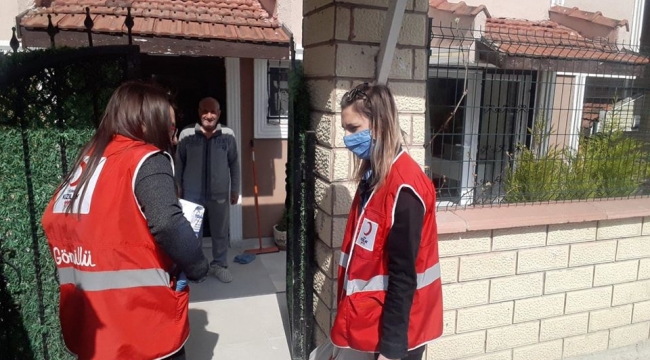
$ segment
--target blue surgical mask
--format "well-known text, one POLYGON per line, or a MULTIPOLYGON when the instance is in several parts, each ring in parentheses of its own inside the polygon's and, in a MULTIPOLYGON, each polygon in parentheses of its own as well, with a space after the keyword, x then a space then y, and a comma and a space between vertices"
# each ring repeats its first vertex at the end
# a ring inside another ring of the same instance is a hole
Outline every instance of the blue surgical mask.
POLYGON ((363 160, 369 160, 371 155, 372 142, 373 142, 370 130, 368 129, 360 132, 345 136, 343 139, 347 149, 354 153, 358 157, 363 160))

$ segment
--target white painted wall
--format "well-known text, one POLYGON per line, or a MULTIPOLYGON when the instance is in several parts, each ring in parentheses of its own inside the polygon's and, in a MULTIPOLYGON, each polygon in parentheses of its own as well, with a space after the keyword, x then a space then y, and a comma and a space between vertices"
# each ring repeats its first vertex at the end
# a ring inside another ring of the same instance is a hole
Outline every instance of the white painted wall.
POLYGON ((296 44, 296 48, 302 48, 302 31, 303 9, 303 0, 277 0, 277 12, 278 20, 286 26, 294 34, 294 40, 296 44))
POLYGON ((34 0, 0 0, 0 46, 6 45, 7 47, 12 35, 11 28, 16 25, 15 18, 18 14, 34 5, 34 0))

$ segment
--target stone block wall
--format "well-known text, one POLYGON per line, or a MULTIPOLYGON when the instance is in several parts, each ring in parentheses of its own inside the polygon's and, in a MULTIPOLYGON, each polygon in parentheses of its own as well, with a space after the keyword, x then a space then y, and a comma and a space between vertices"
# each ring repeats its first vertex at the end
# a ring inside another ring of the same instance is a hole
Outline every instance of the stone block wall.
POLYGON ((629 218, 579 223, 490 230, 440 235, 440 249, 444 307, 444 336, 428 346, 428 360, 460 359, 489 360, 560 359, 607 351, 647 341, 650 335, 650 218, 629 218))

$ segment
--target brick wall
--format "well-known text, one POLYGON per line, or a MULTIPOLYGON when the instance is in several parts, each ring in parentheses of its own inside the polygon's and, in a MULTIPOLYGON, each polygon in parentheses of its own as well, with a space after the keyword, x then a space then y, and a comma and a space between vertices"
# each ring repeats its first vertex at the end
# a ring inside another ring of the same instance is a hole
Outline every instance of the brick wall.
POLYGON ((428 359, 436 360, 467 358, 477 360, 561 359, 618 348, 648 340, 650 333, 650 217, 580 223, 468 232, 440 235, 440 250, 444 305, 444 336, 428 347, 428 359))

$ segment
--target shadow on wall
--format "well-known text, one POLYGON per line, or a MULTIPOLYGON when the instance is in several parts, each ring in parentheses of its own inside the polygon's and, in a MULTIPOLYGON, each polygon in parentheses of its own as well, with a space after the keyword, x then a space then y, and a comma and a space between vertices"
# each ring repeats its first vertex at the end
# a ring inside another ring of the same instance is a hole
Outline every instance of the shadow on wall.
MULTIPOLYGON (((273 227, 281 217, 286 195, 285 185, 286 177, 287 140, 255 140, 255 166, 257 177, 257 184, 259 200, 261 233, 263 237, 269 237, 273 235, 273 227)), ((257 238, 257 217, 254 196, 254 187, 255 183, 253 175, 252 150, 250 144, 250 137, 246 140, 243 135, 241 152, 242 175, 242 187, 243 191, 242 206, 243 238, 257 238)))
POLYGON ((190 336, 185 345, 186 355, 187 359, 198 360, 212 360, 214 357, 214 350, 219 340, 219 334, 211 332, 207 330, 208 320, 207 312, 199 309, 190 309, 188 315, 191 329, 190 336))
MULTIPOLYGON (((284 186, 286 176, 285 173, 287 154, 287 140, 272 139, 272 140, 254 140, 255 152, 255 167, 257 175, 258 196, 266 197, 270 196, 281 197, 283 203, 285 191, 284 186)), ((242 179, 243 195, 246 197, 253 197, 253 184, 254 186, 251 140, 250 136, 242 136, 242 148, 240 151, 242 171, 242 179)))
POLYGON ((339 215, 332 216, 327 213, 330 209, 335 209, 340 214, 342 209, 348 210, 353 200, 347 187, 338 183, 329 186, 321 196, 316 196, 318 210, 315 227, 316 236, 315 243, 315 254, 316 266, 314 278, 314 314, 316 325, 314 332, 315 346, 320 345, 327 339, 336 313, 337 282, 338 269, 340 258, 340 249, 343 239, 347 217, 347 213, 339 215))

